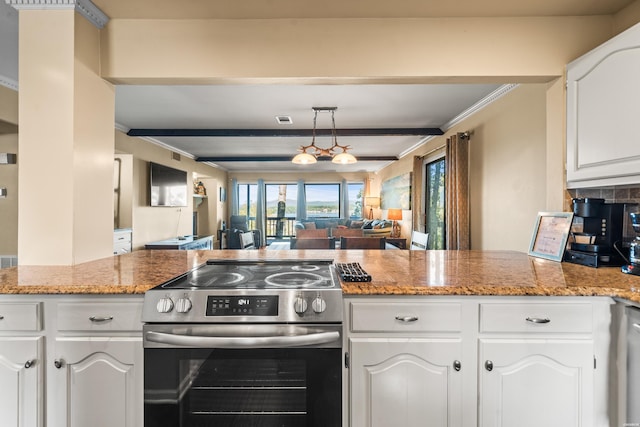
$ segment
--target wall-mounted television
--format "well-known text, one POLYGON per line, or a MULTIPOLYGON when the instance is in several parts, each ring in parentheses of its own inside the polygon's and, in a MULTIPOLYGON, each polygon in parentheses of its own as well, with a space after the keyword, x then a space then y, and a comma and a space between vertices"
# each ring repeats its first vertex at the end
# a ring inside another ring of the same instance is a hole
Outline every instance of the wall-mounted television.
POLYGON ((152 162, 149 162, 150 190, 150 206, 186 207, 188 200, 188 191, 187 172, 152 162))

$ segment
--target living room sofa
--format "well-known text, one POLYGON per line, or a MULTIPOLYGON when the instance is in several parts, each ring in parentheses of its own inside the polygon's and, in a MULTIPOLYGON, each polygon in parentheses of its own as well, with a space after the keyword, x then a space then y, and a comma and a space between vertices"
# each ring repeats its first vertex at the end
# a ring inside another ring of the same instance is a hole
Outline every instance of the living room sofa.
POLYGON ((295 222, 295 229, 328 229, 328 235, 332 236, 331 230, 337 228, 343 228, 362 229, 364 237, 389 237, 392 230, 392 222, 385 220, 358 220, 335 218, 315 218, 295 222))

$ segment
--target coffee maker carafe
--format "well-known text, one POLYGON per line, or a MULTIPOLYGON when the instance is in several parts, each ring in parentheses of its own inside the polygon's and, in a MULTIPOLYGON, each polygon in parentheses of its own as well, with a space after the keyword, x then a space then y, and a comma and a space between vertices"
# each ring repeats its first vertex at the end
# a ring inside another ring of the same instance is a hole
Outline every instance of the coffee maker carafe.
MULTIPOLYGON (((574 216, 574 224, 582 222, 582 232, 573 232, 570 247, 565 253, 564 261, 593 267, 610 266, 621 266, 625 264, 625 260, 619 251, 622 241, 625 203, 605 203, 604 199, 598 198, 577 198, 572 200, 574 216)), ((640 246, 638 246, 638 255, 640 258, 640 246)))
POLYGON ((635 232, 639 234, 630 244, 629 251, 629 264, 623 265, 621 269, 623 273, 638 275, 640 275, 640 212, 631 212, 630 214, 631 224, 635 232))

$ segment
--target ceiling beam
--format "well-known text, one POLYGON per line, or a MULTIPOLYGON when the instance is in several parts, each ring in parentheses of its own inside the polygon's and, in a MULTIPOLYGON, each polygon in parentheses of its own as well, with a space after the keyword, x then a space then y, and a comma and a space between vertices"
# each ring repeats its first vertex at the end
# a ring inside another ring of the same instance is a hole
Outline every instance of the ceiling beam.
MULTIPOLYGON (((220 156, 218 157, 197 157, 194 161, 201 162, 274 162, 278 161, 285 162, 290 162, 294 156, 220 156)), ((395 161, 399 158, 395 156, 357 156, 357 160, 360 162, 365 161, 395 161)), ((330 161, 332 158, 318 158, 318 161, 330 161)))
MULTIPOLYGON (((128 131, 127 135, 135 137, 311 137, 313 134, 313 129, 149 129, 135 128, 128 131)), ((371 129, 336 129, 337 136, 420 136, 443 135, 443 131, 438 128, 373 128, 371 129)), ((316 129, 316 135, 323 136, 331 135, 331 129, 316 129)))

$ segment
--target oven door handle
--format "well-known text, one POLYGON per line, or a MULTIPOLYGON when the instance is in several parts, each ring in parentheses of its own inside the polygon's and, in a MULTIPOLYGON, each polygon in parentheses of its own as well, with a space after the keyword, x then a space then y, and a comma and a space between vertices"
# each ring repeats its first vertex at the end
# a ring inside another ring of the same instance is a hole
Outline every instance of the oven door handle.
POLYGON ((275 348, 294 347, 323 344, 334 342, 340 338, 340 333, 337 331, 328 331, 302 335, 282 336, 268 336, 224 337, 185 335, 166 333, 161 332, 147 331, 145 334, 145 340, 152 342, 186 347, 203 348, 219 348, 234 349, 257 348, 275 348))

